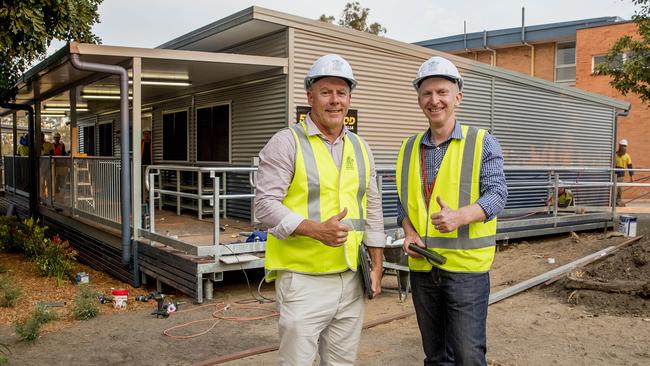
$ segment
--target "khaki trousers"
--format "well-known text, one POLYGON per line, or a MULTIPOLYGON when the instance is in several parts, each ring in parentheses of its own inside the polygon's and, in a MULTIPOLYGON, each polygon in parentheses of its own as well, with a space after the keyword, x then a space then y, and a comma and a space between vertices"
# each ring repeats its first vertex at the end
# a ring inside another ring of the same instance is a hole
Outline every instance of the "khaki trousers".
MULTIPOLYGON (((623 195, 624 187, 622 186, 617 186, 617 193, 616 204, 618 205, 622 204, 623 200, 623 195)), ((625 182, 625 176, 617 176, 617 182, 620 183, 625 182)))
POLYGON ((320 275, 310 275, 283 271, 279 271, 275 286, 277 303, 280 314, 279 325, 280 344, 278 365, 304 366, 313 364, 317 350, 320 356, 320 365, 334 366, 345 365, 354 365, 363 323, 364 305, 361 279, 358 272, 348 271, 336 274, 320 275))

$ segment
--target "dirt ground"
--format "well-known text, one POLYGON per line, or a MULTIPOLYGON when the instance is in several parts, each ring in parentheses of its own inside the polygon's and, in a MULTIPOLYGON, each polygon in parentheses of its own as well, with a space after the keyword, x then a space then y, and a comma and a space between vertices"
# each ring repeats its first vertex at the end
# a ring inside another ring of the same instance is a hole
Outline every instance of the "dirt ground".
MULTIPOLYGON (((225 282, 215 287, 215 300, 200 306, 189 300, 167 319, 157 319, 150 314, 155 304, 130 301, 128 311, 116 311, 106 306, 99 317, 86 322, 74 321, 65 315, 71 305, 59 308, 64 318, 48 326, 42 336, 33 344, 19 343, 10 324, 20 317, 16 314, 10 316, 7 309, 0 309, 0 343, 8 345, 12 351, 9 357, 11 365, 123 365, 188 365, 256 347, 277 344, 276 318, 246 321, 245 317, 264 316, 274 309, 273 303, 260 305, 261 309, 241 309, 236 302, 249 300, 263 274, 253 271, 248 273, 252 284, 249 289, 242 273, 228 274, 225 282), (169 334, 178 336, 192 334, 213 327, 207 334, 187 339, 172 338, 162 333, 169 328, 199 320, 205 320, 184 328, 168 330, 169 334), (233 304, 226 312, 219 312, 220 304, 233 304), (215 319, 213 315, 233 316, 233 320, 215 319)), ((561 280, 549 286, 539 286, 490 306, 488 320, 488 357, 493 365, 650 365, 650 300, 635 295, 615 294, 583 290, 567 290, 561 280)), ((577 238, 568 234, 530 240, 514 241, 500 247, 491 274, 492 293, 625 240, 620 237, 607 237, 602 231, 577 234, 577 238), (555 258, 555 264, 548 263, 549 258, 555 258)), ((409 316, 400 320, 380 325, 363 331, 357 365, 420 365, 423 357, 415 316, 409 316)), ((647 237, 615 255, 586 267, 586 274, 593 279, 649 280, 650 276, 650 239, 650 218, 640 222, 639 232, 647 237)), ((387 291, 377 299, 367 302, 366 321, 413 310, 411 298, 402 304, 395 293, 387 291)), ((270 352, 225 363, 232 366, 274 365, 278 352, 270 352)), ((49 283, 41 286, 52 301, 57 299, 54 293, 70 291, 69 284, 63 289, 49 283)), ((91 272, 91 283, 104 288, 118 286, 98 274, 91 272)), ((264 285, 261 292, 267 297, 273 298, 273 286, 264 285)), ((395 287, 395 276, 385 276, 384 287, 395 287)), ((19 307, 29 307, 38 295, 32 293, 19 307)), ((132 289, 136 293, 146 293, 147 289, 132 289)))

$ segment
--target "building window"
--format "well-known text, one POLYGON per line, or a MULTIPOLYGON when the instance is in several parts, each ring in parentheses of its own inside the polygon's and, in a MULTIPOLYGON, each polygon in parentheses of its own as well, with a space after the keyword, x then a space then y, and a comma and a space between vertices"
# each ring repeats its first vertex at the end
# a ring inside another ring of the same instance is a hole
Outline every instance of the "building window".
POLYGON ((558 43, 556 50, 556 66, 555 81, 559 83, 573 84, 575 82, 576 74, 576 57, 575 42, 569 42, 567 43, 558 43))
POLYGON ((206 107, 197 108, 196 112, 197 124, 197 161, 212 162, 230 162, 230 104, 223 104, 206 107))
POLYGON ((187 132, 188 110, 183 110, 181 111, 167 112, 163 114, 163 136, 162 140, 163 146, 163 160, 168 161, 187 161, 187 148, 188 144, 187 139, 187 132))
MULTIPOLYGON (((595 71, 595 68, 599 65, 606 63, 607 57, 607 55, 594 55, 592 58, 592 75, 595 71)), ((616 69, 620 68, 627 58, 627 54, 618 54, 615 58, 613 63, 613 67, 616 69)))
POLYGON ((82 150, 81 152, 89 156, 95 156, 95 128, 94 124, 89 126, 84 126, 82 129, 82 137, 81 137, 83 145, 81 146, 82 150))
POLYGON ((113 156, 113 127, 112 123, 105 123, 98 126, 99 132, 99 156, 113 156))

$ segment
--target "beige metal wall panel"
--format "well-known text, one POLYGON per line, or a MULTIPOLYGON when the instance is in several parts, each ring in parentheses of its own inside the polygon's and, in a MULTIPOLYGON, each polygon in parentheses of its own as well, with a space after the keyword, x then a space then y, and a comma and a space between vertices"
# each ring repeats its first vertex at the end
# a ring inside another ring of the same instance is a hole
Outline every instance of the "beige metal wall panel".
MULTIPOLYGON (((394 165, 397 151, 404 138, 425 128, 427 123, 417 104, 416 92, 410 83, 421 62, 419 59, 378 48, 295 29, 294 42, 294 60, 293 101, 295 106, 308 106, 303 83, 303 79, 312 63, 319 57, 327 53, 337 53, 350 62, 359 85, 352 95, 351 109, 358 109, 358 132, 371 146, 377 164, 394 165)), ((295 119, 295 111, 290 111, 290 115, 295 119)))
POLYGON ((233 47, 217 51, 218 52, 222 52, 251 55, 275 57, 287 57, 287 52, 286 29, 279 32, 233 47))
MULTIPOLYGON (((464 98, 458 111, 458 118, 462 123, 491 130, 498 139, 504 151, 506 164, 516 165, 609 166, 611 157, 614 121, 613 107, 561 93, 556 90, 536 87, 501 77, 496 68, 494 74, 459 67, 465 81, 464 98)), ((307 105, 302 79, 314 60, 326 53, 338 53, 351 63, 360 86, 353 92, 351 108, 358 110, 358 133, 370 143, 377 165, 393 166, 402 139, 429 127, 417 104, 417 97, 411 83, 420 65, 425 59, 332 37, 325 36, 294 28, 293 101, 296 106, 307 105)), ((512 192, 508 207, 538 206, 546 198, 546 190, 542 192, 512 192)), ((607 193, 600 189, 591 188, 577 190, 583 201, 601 202, 607 199, 607 193)), ((543 178, 524 173, 524 178, 536 181, 543 178)), ((577 177, 578 180, 603 178, 597 175, 577 177)), ((508 179, 521 179, 521 174, 509 175, 508 179)), ((392 197, 385 197, 385 203, 392 197)), ((576 177, 566 177, 575 181, 576 177)))
POLYGON ((492 88, 493 78, 487 75, 465 71, 463 72, 464 80, 464 86, 463 88, 464 96, 460 106, 457 111, 457 118, 461 123, 485 129, 489 131, 493 128, 493 111, 491 107, 492 101, 492 88))
POLYGON ((495 84, 494 107, 495 113, 494 132, 501 143, 507 164, 566 166, 597 166, 606 167, 610 166, 612 153, 612 142, 614 134, 613 112, 611 107, 524 85, 497 80, 495 84))

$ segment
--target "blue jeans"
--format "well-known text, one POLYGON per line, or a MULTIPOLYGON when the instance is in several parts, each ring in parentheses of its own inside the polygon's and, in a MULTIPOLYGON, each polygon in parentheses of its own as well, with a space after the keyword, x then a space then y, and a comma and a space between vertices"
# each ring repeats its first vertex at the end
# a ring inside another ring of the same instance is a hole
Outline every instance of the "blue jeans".
POLYGON ((414 306, 421 335, 425 356, 424 365, 460 365, 483 366, 487 365, 486 356, 486 323, 490 285, 489 273, 456 273, 444 271, 434 267, 431 272, 411 272, 410 276, 414 306))

